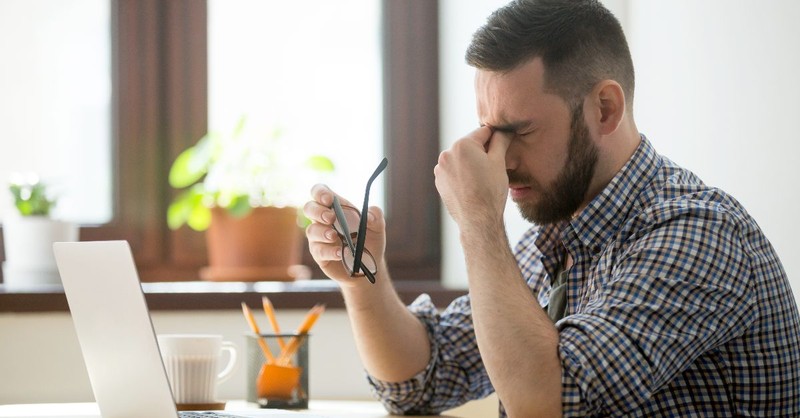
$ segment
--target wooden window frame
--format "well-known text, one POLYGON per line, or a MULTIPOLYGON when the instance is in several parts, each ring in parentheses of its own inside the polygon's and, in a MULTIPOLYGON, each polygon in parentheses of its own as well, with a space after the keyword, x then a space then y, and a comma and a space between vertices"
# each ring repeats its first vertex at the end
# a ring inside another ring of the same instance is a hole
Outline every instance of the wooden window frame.
MULTIPOLYGON (((198 280, 198 271, 206 262, 205 235, 185 228, 175 231, 168 230, 165 218, 166 208, 174 193, 166 182, 169 166, 178 153, 206 132, 208 122, 207 3, 195 0, 112 0, 113 107, 114 217, 109 224, 81 227, 81 240, 124 239, 130 241, 142 282, 198 280)), ((440 204, 433 180, 433 171, 439 152, 438 73, 438 2, 427 0, 383 1, 384 54, 384 149, 392 164, 387 173, 387 255, 393 279, 439 281, 441 270, 440 204)), ((305 248, 304 263, 314 267, 314 278, 324 278, 305 248)))

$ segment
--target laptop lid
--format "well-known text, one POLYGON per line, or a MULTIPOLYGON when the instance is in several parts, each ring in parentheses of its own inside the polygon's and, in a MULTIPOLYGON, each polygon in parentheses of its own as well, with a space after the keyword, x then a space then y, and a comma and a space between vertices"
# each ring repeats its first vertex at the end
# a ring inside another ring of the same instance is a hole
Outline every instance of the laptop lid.
POLYGON ((158 347, 149 313, 129 246, 126 241, 60 242, 53 245, 56 260, 96 401, 103 417, 112 418, 139 417, 174 418, 178 416, 158 347))
MULTIPOLYGON (((54 253, 97 405, 103 418, 179 418, 160 353, 156 337, 129 244, 125 241, 95 241, 91 242, 58 242, 53 244, 54 253)), ((250 409, 239 411, 224 411, 223 417, 319 417, 311 413, 261 409, 250 409)))

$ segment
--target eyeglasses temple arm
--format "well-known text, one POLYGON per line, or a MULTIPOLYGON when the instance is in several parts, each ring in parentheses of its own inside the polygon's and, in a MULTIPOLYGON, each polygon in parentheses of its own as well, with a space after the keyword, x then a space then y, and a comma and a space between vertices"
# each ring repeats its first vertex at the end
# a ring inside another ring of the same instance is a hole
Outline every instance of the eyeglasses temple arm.
POLYGON ((376 282, 374 275, 367 269, 363 269, 363 273, 364 273, 371 284, 375 284, 375 280, 376 282))
MULTIPOLYGON (((354 255, 353 272, 358 273, 361 269, 361 260, 364 247, 366 232, 367 218, 369 206, 368 202, 370 189, 372 183, 377 177, 388 165, 388 159, 384 157, 367 182, 364 200, 363 203, 359 228, 357 236, 357 241, 354 255)), ((367 278, 374 284, 374 277, 370 274, 367 278)), ((365 274, 367 273, 365 268, 365 274)))
POLYGON ((333 208, 338 221, 343 233, 345 241, 349 248, 351 253, 355 254, 355 247, 352 241, 351 236, 345 215, 344 214, 338 197, 334 195, 333 202, 333 208))

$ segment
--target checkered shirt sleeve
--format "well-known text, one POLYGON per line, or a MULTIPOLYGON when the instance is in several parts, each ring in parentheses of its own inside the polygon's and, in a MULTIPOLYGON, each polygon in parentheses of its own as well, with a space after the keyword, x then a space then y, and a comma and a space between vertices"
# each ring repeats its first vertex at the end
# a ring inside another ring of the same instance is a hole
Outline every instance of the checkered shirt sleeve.
POLYGON ((482 398, 494 392, 484 368, 474 335, 468 296, 461 297, 452 302, 441 314, 427 295, 423 293, 409 307, 410 311, 419 318, 426 327, 431 343, 431 360, 425 369, 412 378, 404 382, 386 382, 367 376, 375 395, 389 411, 395 414, 435 414, 458 406, 470 400, 482 398))

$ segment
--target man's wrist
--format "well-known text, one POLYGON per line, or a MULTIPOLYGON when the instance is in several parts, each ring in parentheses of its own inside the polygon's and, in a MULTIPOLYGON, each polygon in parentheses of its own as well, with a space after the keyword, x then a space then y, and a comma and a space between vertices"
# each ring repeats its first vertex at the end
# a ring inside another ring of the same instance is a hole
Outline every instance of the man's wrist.
POLYGON ((499 219, 487 217, 483 219, 478 219, 467 222, 463 222, 459 226, 459 237, 463 248, 466 252, 470 248, 480 248, 485 246, 496 247, 499 242, 507 242, 504 220, 501 216, 499 219))
POLYGON ((359 277, 355 279, 359 281, 347 286, 340 287, 348 310, 367 311, 372 311, 385 305, 386 298, 392 296, 394 292, 390 277, 385 269, 381 271, 381 266, 376 277, 376 281, 373 285, 364 277, 359 277))

